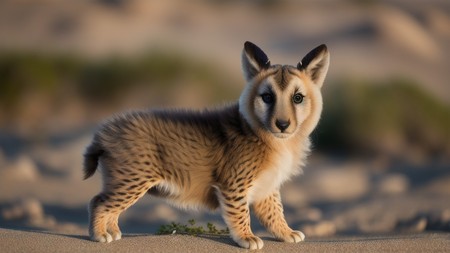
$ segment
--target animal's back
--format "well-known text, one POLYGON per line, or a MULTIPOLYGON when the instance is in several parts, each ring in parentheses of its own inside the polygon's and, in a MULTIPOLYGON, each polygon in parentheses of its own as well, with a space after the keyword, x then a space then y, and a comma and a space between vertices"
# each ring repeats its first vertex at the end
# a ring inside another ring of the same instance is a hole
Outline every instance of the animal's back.
POLYGON ((205 152, 213 147, 218 146, 220 141, 218 138, 220 136, 221 128, 219 124, 214 125, 208 122, 207 117, 217 117, 216 113, 211 113, 171 111, 142 111, 140 112, 131 112, 118 116, 107 122, 103 126, 97 133, 99 141, 105 150, 109 151, 104 157, 111 156, 117 159, 128 160, 132 159, 135 162, 143 163, 149 159, 154 162, 167 169, 174 169, 179 167, 183 164, 190 166, 193 163, 209 163, 208 159, 205 159, 205 152), (169 160, 165 158, 169 156, 173 158, 169 160))

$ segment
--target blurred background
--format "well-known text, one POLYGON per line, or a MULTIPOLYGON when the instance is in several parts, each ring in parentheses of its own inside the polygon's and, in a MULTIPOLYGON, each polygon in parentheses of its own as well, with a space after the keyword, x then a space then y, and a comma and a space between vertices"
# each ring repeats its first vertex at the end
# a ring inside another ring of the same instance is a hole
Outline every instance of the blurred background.
MULTIPOLYGON (((325 106, 321 122, 313 135, 314 149, 303 175, 287 183, 282 190, 287 220, 293 228, 303 230, 308 237, 337 235, 434 231, 450 231, 450 2, 446 0, 344 0, 340 1, 320 0, 247 0, 243 1, 207 0, 184 1, 180 0, 153 1, 137 0, 1 0, 0 5, 0 227, 87 234, 87 203, 101 188, 100 174, 82 182, 82 154, 98 123, 115 113, 135 108, 160 107, 202 108, 237 100, 244 84, 240 68, 240 56, 244 41, 252 41, 265 50, 272 62, 295 65, 309 50, 325 42, 331 53, 330 71, 323 89, 325 106)), ((159 225, 196 219, 198 224, 213 223, 220 227, 225 226, 218 213, 180 211, 161 201, 146 196, 121 216, 120 224, 124 233, 155 233, 159 225)), ((252 225, 259 235, 267 235, 254 218, 252 225)))

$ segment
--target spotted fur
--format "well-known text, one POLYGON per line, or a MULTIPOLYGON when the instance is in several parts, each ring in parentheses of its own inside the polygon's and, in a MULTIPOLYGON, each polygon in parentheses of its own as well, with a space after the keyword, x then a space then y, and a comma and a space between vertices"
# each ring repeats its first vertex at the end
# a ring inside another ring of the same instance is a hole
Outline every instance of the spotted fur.
POLYGON ((180 208, 197 208, 220 209, 234 241, 242 247, 252 249, 263 248, 263 241, 252 233, 250 226, 250 206, 260 221, 278 239, 288 242, 298 242, 304 240, 303 232, 291 230, 286 223, 280 198, 280 186, 293 176, 300 173, 310 149, 309 136, 318 122, 322 108, 321 88, 329 63, 329 55, 325 46, 320 46, 309 53, 303 63, 299 63, 297 67, 272 65, 263 51, 250 42, 246 42, 242 56, 243 69, 247 84, 238 102, 219 108, 201 111, 177 110, 162 110, 134 111, 115 116, 100 126, 85 154, 84 170, 86 179, 94 174, 99 164, 103 178, 103 190, 91 200, 89 207, 89 233, 92 241, 109 242, 122 238, 118 223, 119 215, 147 193, 165 198, 180 208), (269 91, 274 101, 269 104, 261 98, 269 91), (301 103, 293 103, 295 94, 303 96, 301 103))

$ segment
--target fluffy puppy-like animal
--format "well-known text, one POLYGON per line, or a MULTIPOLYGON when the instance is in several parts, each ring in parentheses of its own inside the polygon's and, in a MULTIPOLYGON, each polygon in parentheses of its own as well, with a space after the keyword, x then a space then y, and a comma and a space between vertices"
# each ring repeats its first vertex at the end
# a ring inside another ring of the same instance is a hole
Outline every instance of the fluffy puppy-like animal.
POLYGON ((322 109, 321 88, 329 66, 329 54, 325 45, 321 45, 307 54, 297 66, 281 65, 272 65, 264 52, 251 42, 246 42, 242 55, 242 68, 247 83, 238 101, 222 108, 200 111, 178 110, 162 110, 132 111, 112 118, 101 125, 85 153, 84 170, 85 178, 89 178, 100 166, 103 178, 103 190, 91 200, 89 207, 89 233, 92 241, 109 242, 122 238, 118 223, 119 215, 147 193, 165 198, 177 206, 184 208, 194 208, 205 207, 213 210, 219 208, 233 240, 243 248, 258 249, 263 248, 263 241, 252 233, 250 225, 250 210, 251 206, 262 224, 278 239, 288 242, 299 242, 305 239, 304 233, 291 229, 285 220, 280 195, 280 188, 283 183, 301 171, 310 150, 310 134, 318 123, 322 109))

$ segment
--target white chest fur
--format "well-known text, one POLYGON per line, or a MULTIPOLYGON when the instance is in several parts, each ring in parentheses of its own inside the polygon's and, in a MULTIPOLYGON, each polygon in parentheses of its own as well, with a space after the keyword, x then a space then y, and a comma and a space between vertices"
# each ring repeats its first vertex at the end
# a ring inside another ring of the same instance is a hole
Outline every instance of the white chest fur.
POLYGON ((276 154, 275 158, 267 168, 259 174, 254 182, 253 187, 250 189, 248 197, 249 203, 256 201, 261 200, 267 197, 275 191, 279 189, 282 184, 293 176, 301 172, 301 167, 303 163, 305 156, 304 154, 294 154, 291 149, 283 148, 276 154))

